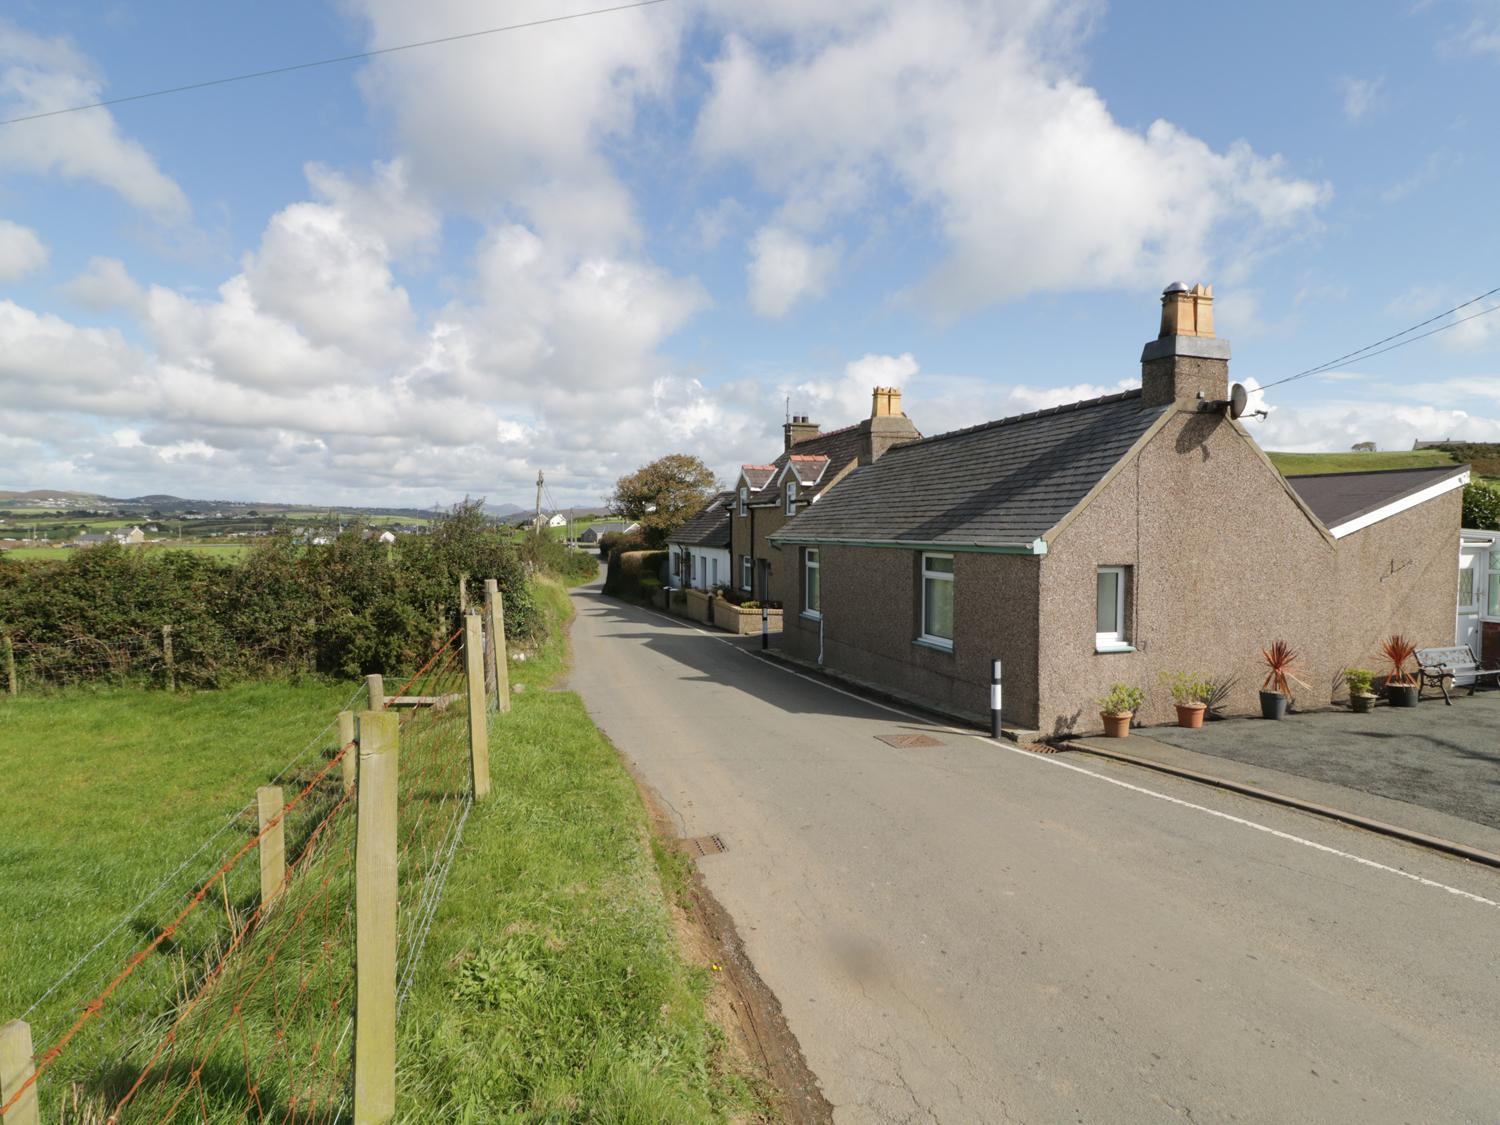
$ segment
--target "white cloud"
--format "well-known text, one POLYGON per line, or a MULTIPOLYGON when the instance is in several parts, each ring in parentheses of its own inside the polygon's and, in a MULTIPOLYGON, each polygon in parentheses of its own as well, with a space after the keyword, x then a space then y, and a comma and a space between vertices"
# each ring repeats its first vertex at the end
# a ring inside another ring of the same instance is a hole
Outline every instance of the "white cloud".
MULTIPOLYGON (((400 52, 371 61, 360 79, 369 100, 390 115, 414 180, 444 194, 477 215, 492 219, 516 206, 550 242, 566 241, 571 249, 610 247, 639 238, 633 203, 602 150, 603 144, 629 134, 638 102, 664 94, 672 80, 684 16, 672 4, 489 36, 437 50, 400 52)), ((368 23, 368 46, 375 48, 559 15, 553 0, 514 0, 501 9, 481 0, 441 0, 416 6, 404 0, 348 0, 348 6, 368 23)))
POLYGON ((50 258, 48 249, 32 228, 6 220, 0 220, 0 283, 13 283, 42 268, 50 258))
MULTIPOLYGON (((113 114, 108 109, 94 109, 0 128, 0 168, 93 181, 112 190, 137 207, 164 221, 181 221, 189 215, 188 201, 179 186, 159 168, 142 145, 119 134, 113 114)), ((37 37, 0 20, 0 115, 10 118, 99 101, 104 95, 104 84, 87 61, 64 40, 37 37)))
POLYGON ((1415 440, 1457 440, 1500 441, 1500 410, 1486 416, 1463 409, 1446 409, 1427 404, 1413 403, 1334 400, 1309 405, 1279 406, 1262 422, 1250 421, 1250 433, 1263 448, 1274 450, 1312 452, 1347 450, 1360 441, 1375 441, 1381 450, 1409 450, 1415 440))
POLYGON ((1380 103, 1384 78, 1367 79, 1349 76, 1342 76, 1338 80, 1344 114, 1352 122, 1361 121, 1380 103))
POLYGON ((1304 221, 1330 193, 1327 186, 1287 175, 1279 158, 1261 156, 1241 141, 1219 152, 1164 120, 1137 131, 1115 121, 1099 94, 1079 81, 1072 58, 1089 13, 1086 5, 939 0, 919 5, 869 2, 756 10, 709 68, 713 86, 698 123, 697 147, 704 156, 741 163, 782 200, 782 215, 808 233, 841 216, 850 216, 892 187, 936 217, 949 254, 916 295, 930 307, 949 314, 1038 291, 1153 283, 1170 276, 1203 276, 1212 260, 1225 260, 1304 221))
POLYGON ((828 279, 837 264, 838 252, 835 247, 815 245, 783 229, 767 227, 760 230, 750 244, 751 259, 748 265, 750 305, 763 316, 782 317, 802 299, 819 297, 825 292, 828 279))
POLYGON ((90 259, 86 269, 63 287, 68 296, 88 308, 99 312, 123 309, 138 311, 144 307, 145 296, 143 291, 130 275, 123 262, 115 258, 95 257, 90 259))
POLYGON ((413 190, 405 159, 398 158, 388 162, 375 162, 369 177, 352 177, 317 163, 309 163, 304 170, 314 193, 348 218, 350 224, 378 235, 393 256, 425 257, 435 252, 441 229, 441 214, 431 201, 413 190))

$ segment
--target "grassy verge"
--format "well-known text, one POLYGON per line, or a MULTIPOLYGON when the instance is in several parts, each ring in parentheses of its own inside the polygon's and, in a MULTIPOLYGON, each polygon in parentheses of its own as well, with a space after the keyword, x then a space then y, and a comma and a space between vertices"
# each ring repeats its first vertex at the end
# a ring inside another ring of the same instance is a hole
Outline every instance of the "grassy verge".
POLYGON ((513 666, 513 682, 524 689, 492 728, 492 797, 473 814, 432 932, 401 1031, 401 1113, 414 1120, 477 1121, 505 1118, 533 1121, 688 1122, 759 1119, 768 1114, 750 1086, 725 1063, 722 1034, 706 1016, 707 970, 687 964, 676 947, 664 887, 684 878, 666 853, 656 862, 641 800, 615 751, 594 726, 574 693, 544 690, 565 669, 568 597, 560 585, 545 582, 536 591, 550 624, 550 639, 534 657, 513 666))
MULTIPOLYGON (((214 692, 171 694, 130 689, 66 691, 51 695, 0 700, 0 806, 6 811, 0 851, 0 1022, 18 1016, 173 869, 190 856, 317 736, 353 691, 349 684, 265 682, 214 692)), ((154 907, 134 916, 75 977, 30 1016, 39 1040, 55 1033, 149 932, 173 900, 165 893, 154 907)), ((142 971, 170 979, 171 965, 161 958, 142 971)), ((188 881, 203 873, 191 868, 182 878, 188 881)))

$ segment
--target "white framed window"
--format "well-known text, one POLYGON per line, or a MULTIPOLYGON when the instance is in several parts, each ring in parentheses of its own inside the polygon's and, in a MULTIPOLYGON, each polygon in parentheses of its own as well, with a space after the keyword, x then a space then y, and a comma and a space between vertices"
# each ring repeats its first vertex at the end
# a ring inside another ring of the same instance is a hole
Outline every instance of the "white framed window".
POLYGON ((786 485, 785 502, 785 513, 788 517, 795 516, 796 512, 797 485, 795 480, 789 480, 786 485))
POLYGON ((954 560, 952 555, 922 554, 922 629, 920 640, 934 646, 949 649, 953 646, 954 594, 954 560))
POLYGON ((1492 617, 1500 617, 1500 542, 1496 542, 1488 551, 1488 561, 1485 605, 1486 615, 1492 617))
POLYGON ((1098 569, 1096 587, 1096 652, 1132 651, 1126 628, 1126 605, 1128 593, 1130 568, 1123 566, 1105 566, 1098 569))
POLYGON ((811 617, 821 617, 821 590, 819 552, 818 548, 810 547, 804 549, 803 613, 811 617))
POLYGON ((748 487, 742 485, 739 490, 738 500, 739 516, 744 517, 748 515, 749 497, 749 491, 748 487))
POLYGON ((752 558, 749 554, 741 555, 741 589, 747 592, 751 590, 753 578, 752 565, 752 558))
POLYGON ((718 557, 713 557, 708 560, 710 573, 709 589, 715 589, 719 586, 718 563, 718 557))

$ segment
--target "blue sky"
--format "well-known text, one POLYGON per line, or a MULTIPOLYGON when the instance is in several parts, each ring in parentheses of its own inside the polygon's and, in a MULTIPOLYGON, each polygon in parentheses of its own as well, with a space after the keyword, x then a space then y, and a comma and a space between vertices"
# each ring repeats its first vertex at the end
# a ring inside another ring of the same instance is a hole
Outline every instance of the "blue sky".
MULTIPOLYGON (((1491 0, 1359 5, 1108 5, 1083 1, 670 0, 662 5, 0 128, 0 486, 424 505, 469 494, 525 503, 539 467, 559 504, 596 502, 615 477, 661 452, 694 451, 722 474, 777 452, 785 400, 830 428, 863 416, 872 384, 900 383, 911 418, 927 433, 1120 388, 1138 375, 1139 345, 1155 334, 1157 293, 1172 279, 1215 284, 1219 332, 1234 343, 1233 377, 1265 383, 1347 352, 1500 284, 1500 230, 1491 215, 1500 169, 1490 112, 1500 88, 1500 5, 1491 0)), ((19 0, 0 18, 0 117, 597 7, 572 0, 204 4, 19 0)), ((1367 363, 1269 392, 1270 417, 1253 430, 1266 448, 1339 449, 1363 439, 1398 448, 1419 436, 1500 440, 1500 312, 1367 363)))

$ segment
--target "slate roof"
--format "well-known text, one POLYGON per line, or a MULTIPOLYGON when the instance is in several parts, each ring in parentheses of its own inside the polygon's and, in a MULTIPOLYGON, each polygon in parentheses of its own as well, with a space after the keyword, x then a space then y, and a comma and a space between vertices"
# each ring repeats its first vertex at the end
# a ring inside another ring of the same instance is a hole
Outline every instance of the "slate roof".
POLYGON ((1467 464, 1425 468, 1365 471, 1289 476, 1286 480, 1325 526, 1331 529, 1469 470, 1467 464))
POLYGON ((794 474, 798 484, 803 487, 814 485, 821 479, 830 463, 830 459, 825 455, 812 455, 791 453, 787 463, 789 470, 794 474))
POLYGON ((964 547, 1026 548, 1058 523, 1170 406, 1144 406, 1139 389, 1020 415, 895 446, 874 464, 860 468, 770 538, 791 543, 846 541, 964 547))
POLYGON ((680 546, 693 546, 711 548, 728 548, 730 544, 730 502, 734 496, 733 492, 723 492, 716 495, 703 510, 683 524, 680 528, 668 537, 668 542, 680 546))
POLYGON ((752 491, 761 491, 768 485, 779 467, 775 465, 742 465, 742 474, 749 484, 752 491))

